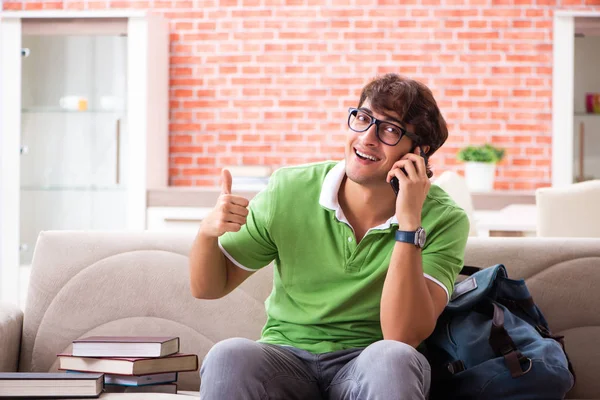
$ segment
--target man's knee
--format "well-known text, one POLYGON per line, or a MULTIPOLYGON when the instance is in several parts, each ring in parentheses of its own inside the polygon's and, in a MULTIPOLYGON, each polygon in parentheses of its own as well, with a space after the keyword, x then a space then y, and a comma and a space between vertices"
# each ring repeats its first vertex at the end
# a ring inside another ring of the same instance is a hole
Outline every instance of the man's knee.
POLYGON ((430 378, 430 368, 426 359, 413 347, 401 342, 389 340, 383 340, 374 343, 367 347, 359 356, 355 374, 358 378, 360 389, 357 398, 380 398, 391 399, 395 398, 418 399, 425 399, 429 390, 430 378))
POLYGON ((231 338, 219 342, 214 345, 207 354, 202 362, 201 375, 208 369, 217 368, 221 370, 225 369, 229 372, 234 372, 234 370, 247 371, 252 371, 251 364, 260 360, 262 352, 259 344, 251 340, 243 338, 231 338))
MULTIPOLYGON (((404 343, 392 340, 382 340, 372 344, 365 349, 362 355, 366 365, 375 366, 379 366, 388 372, 394 371, 394 373, 411 370, 416 371, 428 370, 429 366, 421 354, 413 347, 404 343)), ((376 372, 372 371, 379 374, 381 371, 376 372)))

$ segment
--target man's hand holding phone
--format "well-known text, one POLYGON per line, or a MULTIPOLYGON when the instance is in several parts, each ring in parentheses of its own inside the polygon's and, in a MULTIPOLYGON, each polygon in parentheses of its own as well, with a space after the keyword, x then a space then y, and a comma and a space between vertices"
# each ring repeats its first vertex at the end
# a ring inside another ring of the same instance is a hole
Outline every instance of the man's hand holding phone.
POLYGON ((388 184, 394 176, 398 181, 398 193, 396 203, 396 215, 399 225, 399 229, 409 231, 417 229, 421 224, 421 213, 423 204, 429 190, 431 184, 427 175, 425 159, 421 155, 421 149, 416 147, 414 153, 408 153, 395 163, 389 172, 386 179, 388 184))
POLYGON ((222 190, 215 207, 202 222, 200 228, 200 233, 206 236, 213 237, 219 237, 227 232, 238 232, 245 223, 249 212, 248 209, 249 202, 246 198, 239 196, 231 195, 232 179, 230 171, 224 168, 221 175, 222 181, 222 190))

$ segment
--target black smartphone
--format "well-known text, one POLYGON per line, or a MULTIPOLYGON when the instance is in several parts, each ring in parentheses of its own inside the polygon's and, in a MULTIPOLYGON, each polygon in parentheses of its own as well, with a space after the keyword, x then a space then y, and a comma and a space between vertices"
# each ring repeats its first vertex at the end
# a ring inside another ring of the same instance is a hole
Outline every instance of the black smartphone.
MULTIPOLYGON (((396 196, 398 195, 399 191, 399 183, 398 178, 394 176, 390 180, 390 184, 396 196)), ((420 149, 420 156, 424 158, 425 166, 429 165, 428 164, 428 158, 426 154, 424 153, 422 149, 420 149)), ((407 175, 407 173, 404 168, 401 168, 402 172, 406 175, 407 175)), ((410 152, 414 152, 414 148, 413 150, 410 152)))

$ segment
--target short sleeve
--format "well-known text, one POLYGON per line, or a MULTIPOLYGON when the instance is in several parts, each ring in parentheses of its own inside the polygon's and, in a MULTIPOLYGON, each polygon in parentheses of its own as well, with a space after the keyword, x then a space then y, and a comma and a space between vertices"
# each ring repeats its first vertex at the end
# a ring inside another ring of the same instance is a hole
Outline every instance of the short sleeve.
POLYGON ((270 234, 270 228, 275 200, 276 186, 274 174, 271 178, 267 187, 256 195, 250 202, 249 207, 249 212, 246 222, 238 232, 227 232, 219 238, 219 245, 224 254, 236 265, 241 268, 252 271, 257 270, 267 265, 274 260, 277 254, 277 248, 270 234))
POLYGON ((426 276, 440 284, 447 290, 448 300, 452 294, 456 279, 464 264, 464 254, 469 233, 470 225, 467 215, 462 209, 456 208, 450 208, 444 213, 442 218, 436 224, 434 234, 431 238, 431 242, 423 248, 422 259, 423 271, 426 276))

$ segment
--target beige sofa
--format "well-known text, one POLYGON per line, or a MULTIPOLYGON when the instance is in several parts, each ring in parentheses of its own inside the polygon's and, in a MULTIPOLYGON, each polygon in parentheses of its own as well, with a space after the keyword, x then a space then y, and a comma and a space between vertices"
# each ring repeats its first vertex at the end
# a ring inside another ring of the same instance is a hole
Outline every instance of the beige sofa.
POLYGON ((544 187, 536 190, 537 228, 537 236, 548 237, 600 237, 600 207, 600 179, 575 183, 562 187, 544 187))
MULTIPOLYGON (((42 232, 36 246, 25 313, 7 304, 0 306, 0 371, 49 371, 57 369, 56 354, 69 349, 72 340, 91 334, 146 335, 177 335, 181 337, 181 351, 197 353, 201 359, 212 345, 222 339, 237 336, 257 338, 265 318, 263 304, 271 288, 271 269, 266 269, 254 275, 238 289, 222 300, 195 300, 189 292, 187 255, 193 237, 188 234, 145 232, 62 232, 42 232)), ((568 398, 600 400, 600 290, 600 239, 514 238, 470 238, 466 258, 467 264, 485 266, 501 262, 507 266, 512 277, 525 277, 534 297, 556 333, 565 335, 567 348, 576 369, 578 381, 568 398)), ((199 389, 199 375, 195 372, 180 374, 179 388, 188 395, 199 389)), ((118 394, 103 394, 102 399, 162 399, 189 398, 178 395, 118 394)))

